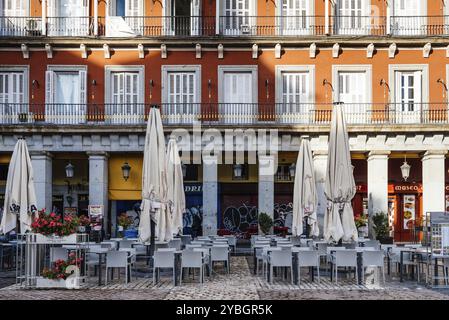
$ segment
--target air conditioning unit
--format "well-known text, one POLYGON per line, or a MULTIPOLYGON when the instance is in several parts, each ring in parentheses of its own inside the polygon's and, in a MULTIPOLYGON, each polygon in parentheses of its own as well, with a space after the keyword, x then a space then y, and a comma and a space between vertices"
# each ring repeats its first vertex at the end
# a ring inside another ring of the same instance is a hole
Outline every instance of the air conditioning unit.
POLYGON ((242 34, 250 34, 250 26, 248 25, 241 25, 240 28, 242 34))

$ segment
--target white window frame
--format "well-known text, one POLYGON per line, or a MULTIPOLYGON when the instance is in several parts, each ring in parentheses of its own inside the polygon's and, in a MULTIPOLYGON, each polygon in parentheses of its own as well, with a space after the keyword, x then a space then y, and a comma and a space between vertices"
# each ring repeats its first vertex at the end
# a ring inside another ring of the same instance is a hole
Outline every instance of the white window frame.
POLYGON ((28 104, 29 102, 29 72, 30 68, 29 65, 0 65, 0 72, 4 73, 13 72, 22 72, 24 81, 23 88, 24 92, 23 97, 24 104, 28 104))
POLYGON ((112 104, 112 82, 111 77, 113 73, 118 72, 137 72, 139 81, 137 102, 139 104, 144 104, 145 88, 145 65, 106 65, 105 68, 105 104, 112 104))
MULTIPOLYGON (((396 1, 401 1, 399 0, 393 0, 391 1, 387 1, 387 9, 386 7, 387 14, 387 19, 389 19, 387 22, 388 26, 389 26, 387 31, 389 34, 393 33, 394 26, 391 25, 390 17, 398 16, 395 10, 396 1)), ((428 1, 426 0, 420 0, 418 1, 422 3, 418 5, 421 7, 420 8, 420 12, 416 15, 426 17, 427 15, 427 11, 428 1)), ((408 34, 406 30, 404 33, 404 35, 418 35, 421 33, 416 30, 411 32, 413 33, 412 34, 408 34)), ((398 32, 398 30, 395 30, 395 35, 403 35, 403 34, 402 32, 398 32)), ((448 9, 444 9, 446 11, 445 15, 449 13, 448 9)), ((418 23, 422 23, 424 21, 417 21, 418 23)), ((446 8, 447 8, 448 4, 447 2, 446 4, 446 8)), ((428 18, 423 18, 427 21, 428 18)))
POLYGON ((311 26, 316 24, 315 18, 315 5, 313 0, 306 0, 308 5, 306 16, 306 29, 299 28, 298 30, 284 30, 283 27, 286 18, 282 14, 283 10, 282 5, 282 0, 279 0, 276 10, 276 16, 280 18, 277 21, 279 28, 279 33, 286 35, 306 35, 313 34, 314 30, 312 30, 311 26))
MULTIPOLYGON (((241 29, 227 29, 225 28, 226 6, 226 0, 216 0, 216 14, 217 24, 221 33, 228 34, 237 35, 241 35, 241 29), (220 20, 221 17, 221 22, 220 20)), ((249 0, 249 27, 253 26, 257 24, 257 22, 250 17, 257 17, 257 0, 249 0)))
POLYGON ((258 65, 218 65, 218 99, 219 103, 223 103, 224 93, 224 73, 231 72, 250 72, 252 76, 252 103, 258 103, 258 65))
POLYGON ((389 65, 389 75, 390 95, 390 99, 391 103, 396 103, 396 80, 395 76, 396 72, 405 72, 422 71, 422 85, 421 100, 424 105, 429 102, 429 64, 395 64, 393 65, 389 65))
POLYGON ((275 78, 276 76, 275 89, 276 94, 275 97, 275 103, 283 103, 283 87, 282 74, 291 72, 292 73, 309 73, 309 87, 308 102, 306 103, 313 104, 315 101, 315 65, 275 65, 275 78))
MULTIPOLYGON (((88 67, 85 65, 47 65, 47 70, 45 71, 51 71, 55 73, 60 72, 74 72, 85 71, 86 73, 85 80, 84 78, 85 84, 85 90, 84 101, 81 101, 80 104, 86 104, 87 102, 87 96, 88 82, 87 84, 88 74, 87 76, 88 67)), ((53 87, 53 102, 54 100, 54 94, 56 93, 53 87)))
POLYGON ((195 73, 195 90, 194 95, 195 93, 194 103, 201 103, 201 65, 181 65, 183 66, 175 65, 162 65, 161 69, 162 75, 161 73, 162 83, 161 87, 162 95, 162 103, 169 103, 169 99, 168 97, 169 93, 168 91, 169 83, 168 74, 174 72, 191 72, 195 73))
POLYGON ((364 72, 366 75, 366 81, 365 85, 366 89, 366 103, 368 104, 372 103, 372 65, 332 65, 332 83, 334 88, 333 99, 335 102, 339 101, 339 72, 364 72))

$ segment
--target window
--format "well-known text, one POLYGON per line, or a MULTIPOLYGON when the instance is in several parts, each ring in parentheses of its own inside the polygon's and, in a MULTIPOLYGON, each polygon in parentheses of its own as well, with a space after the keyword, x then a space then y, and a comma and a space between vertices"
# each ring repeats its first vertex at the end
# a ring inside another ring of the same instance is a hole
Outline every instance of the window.
POLYGON ((47 23, 48 35, 53 36, 84 36, 89 34, 89 0, 48 0, 47 5, 48 19, 47 23))
POLYGON ((312 14, 313 6, 313 1, 309 0, 282 0, 280 12, 277 25, 280 26, 281 34, 286 35, 304 35, 311 34, 314 30, 310 27, 313 22, 313 12, 312 14))
POLYGON ((144 1, 138 0, 110 0, 107 13, 106 30, 106 36, 124 36, 141 35, 143 34, 144 18, 144 1))
POLYGON ((223 118, 225 123, 254 123, 257 119, 258 115, 257 78, 257 66, 219 66, 218 69, 219 93, 219 114, 223 118))
POLYGON ((314 66, 276 66, 276 116, 278 121, 282 123, 307 123, 311 114, 314 98, 314 66))
POLYGON ((371 121, 369 112, 371 111, 372 89, 372 67, 369 65, 335 65, 333 68, 333 82, 335 90, 334 93, 334 102, 343 102, 346 122, 359 124, 368 123, 371 121))
POLYGON ((252 28, 255 24, 254 15, 255 17, 255 5, 256 1, 246 0, 223 0, 224 6, 223 10, 224 12, 224 33, 228 35, 239 35, 252 34, 252 28))
POLYGON ((427 19, 426 15, 427 1, 425 0, 395 0, 392 7, 393 9, 391 29, 392 33, 396 35, 414 35, 425 34, 427 30, 426 31, 427 19))
POLYGON ((15 123, 26 120, 21 114, 28 114, 28 81, 29 69, 25 66, 0 66, 0 123, 15 123))
POLYGON ((144 102, 144 66, 105 66, 105 74, 106 83, 105 81, 106 122, 113 123, 138 123, 144 121, 144 115, 145 109, 143 104, 144 102))
POLYGON ((22 36, 27 35, 26 30, 29 26, 27 24, 27 20, 32 23, 30 19, 25 18, 28 14, 28 1, 22 0, 0 0, 0 36, 22 36), (2 18, 7 16, 7 19, 2 18))
POLYGON ((336 7, 336 17, 337 15, 336 24, 337 30, 335 31, 339 34, 364 34, 369 33, 370 15, 370 6, 369 0, 338 0, 336 7))
POLYGON ((389 65, 389 74, 390 83, 393 83, 394 87, 391 91, 391 98, 392 104, 390 107, 391 115, 397 123, 418 123, 423 120, 422 117, 426 115, 426 103, 428 100, 429 85, 428 74, 428 65, 389 65))
POLYGON ((87 73, 87 66, 48 66, 46 73, 46 121, 51 123, 64 124, 71 124, 84 123, 86 119, 86 111, 87 95, 86 91, 87 73))
POLYGON ((164 65, 162 68, 162 94, 166 119, 167 123, 191 123, 196 120, 198 120, 200 113, 200 106, 201 96, 200 92, 201 82, 201 68, 199 65, 183 66, 174 66, 164 65))

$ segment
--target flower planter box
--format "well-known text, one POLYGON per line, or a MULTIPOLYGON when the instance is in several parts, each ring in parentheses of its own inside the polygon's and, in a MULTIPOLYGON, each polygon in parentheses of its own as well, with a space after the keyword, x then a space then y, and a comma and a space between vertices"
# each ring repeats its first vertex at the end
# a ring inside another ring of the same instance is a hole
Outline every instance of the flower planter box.
POLYGON ((75 277, 72 277, 65 280, 63 279, 58 279, 58 280, 39 277, 40 278, 36 278, 36 288, 47 289, 78 289, 79 287, 79 278, 75 277))
POLYGON ((79 237, 77 233, 66 236, 59 236, 51 235, 49 236, 41 234, 30 234, 28 235, 30 240, 30 242, 38 244, 75 244, 79 242, 81 237, 79 237))

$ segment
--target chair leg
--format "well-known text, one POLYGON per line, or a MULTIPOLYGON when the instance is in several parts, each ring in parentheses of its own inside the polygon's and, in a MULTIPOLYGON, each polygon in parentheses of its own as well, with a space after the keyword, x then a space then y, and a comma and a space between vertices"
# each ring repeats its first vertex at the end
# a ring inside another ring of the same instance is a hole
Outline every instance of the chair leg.
POLYGON ((301 268, 298 264, 298 286, 300 286, 300 276, 301 268))
MULTIPOLYGON (((128 282, 128 268, 126 265, 125 270, 125 284, 129 283, 128 282)), ((119 271, 119 275, 120 273, 120 269, 118 269, 119 271)))
POLYGON ((153 285, 155 285, 156 281, 156 267, 153 267, 153 285))
POLYGON ((385 270, 384 266, 380 267, 382 268, 383 284, 385 288, 385 270))
POLYGON ((180 272, 180 286, 182 284, 183 274, 183 268, 181 265, 180 272))
POLYGON ((270 284, 274 283, 273 282, 273 267, 274 266, 270 265, 270 284))
POLYGON ((338 274, 338 265, 335 265, 334 269, 335 267, 335 282, 337 285, 338 281, 338 278, 337 280, 338 274))
POLYGON ((320 267, 318 264, 317 269, 317 275, 318 283, 320 283, 320 267))
POLYGON ((294 280, 293 277, 294 279, 293 274, 293 266, 290 266, 290 269, 291 273, 290 271, 291 281, 292 286, 294 284, 294 280))
POLYGON ((106 266, 105 275, 105 285, 107 285, 108 279, 108 269, 106 266))

